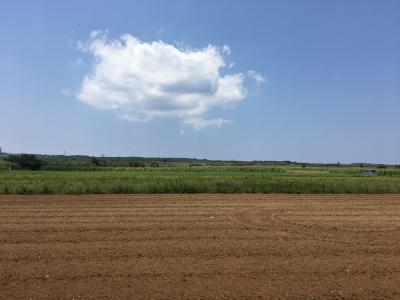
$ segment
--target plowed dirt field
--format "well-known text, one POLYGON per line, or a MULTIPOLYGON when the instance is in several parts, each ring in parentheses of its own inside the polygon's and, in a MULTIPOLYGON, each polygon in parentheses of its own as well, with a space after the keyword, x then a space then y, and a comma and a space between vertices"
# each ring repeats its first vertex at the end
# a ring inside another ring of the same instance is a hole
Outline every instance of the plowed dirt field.
POLYGON ((400 195, 262 195, 256 194, 214 195, 200 194, 196 195, 99 195, 77 196, 0 196, 0 299, 230 299, 400 299, 400 195))

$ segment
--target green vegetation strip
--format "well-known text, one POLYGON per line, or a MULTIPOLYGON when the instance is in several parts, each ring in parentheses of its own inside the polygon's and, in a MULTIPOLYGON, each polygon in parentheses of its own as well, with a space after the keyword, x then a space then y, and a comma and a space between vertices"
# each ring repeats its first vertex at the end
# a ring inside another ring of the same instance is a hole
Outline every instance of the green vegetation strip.
POLYGON ((248 167, 226 166, 222 167, 203 167, 113 168, 109 170, 91 171, 8 171, 0 172, 0 194, 92 194, 115 193, 295 193, 299 194, 304 193, 400 193, 400 173, 399 169, 381 171, 378 176, 365 177, 361 175, 361 169, 355 168, 338 168, 332 169, 326 168, 321 174, 299 174, 288 172, 287 168, 275 167, 260 167, 256 166, 248 167))

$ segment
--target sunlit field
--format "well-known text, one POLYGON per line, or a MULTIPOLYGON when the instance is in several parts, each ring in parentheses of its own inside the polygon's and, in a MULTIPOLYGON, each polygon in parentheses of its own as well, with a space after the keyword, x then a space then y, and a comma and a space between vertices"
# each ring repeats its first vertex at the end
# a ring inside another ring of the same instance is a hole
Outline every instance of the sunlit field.
POLYGON ((336 167, 305 168, 289 166, 282 167, 258 166, 201 166, 191 167, 183 166, 181 167, 172 167, 116 168, 103 168, 96 171, 6 171, 0 172, 0 194, 88 194, 121 193, 400 193, 400 169, 379 169, 376 176, 363 176, 362 168, 336 167))

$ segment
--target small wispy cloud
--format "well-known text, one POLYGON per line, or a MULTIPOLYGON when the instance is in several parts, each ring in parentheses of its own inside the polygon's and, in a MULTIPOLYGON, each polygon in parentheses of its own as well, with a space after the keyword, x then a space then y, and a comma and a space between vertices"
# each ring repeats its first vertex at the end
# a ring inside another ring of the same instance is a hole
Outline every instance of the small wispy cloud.
POLYGON ((249 70, 248 72, 247 70, 247 75, 255 80, 258 85, 263 84, 261 83, 266 83, 267 81, 267 79, 265 77, 253 70, 249 70))
POLYGON ((80 68, 84 65, 84 61, 80 58, 79 58, 73 62, 72 63, 71 65, 72 69, 76 69, 75 70, 80 68))
POLYGON ((230 55, 231 54, 231 50, 229 46, 228 45, 224 45, 223 48, 223 53, 227 53, 225 54, 230 55))
POLYGON ((66 89, 61 89, 60 91, 62 95, 70 97, 71 96, 75 96, 74 92, 72 90, 66 89))
POLYGON ((124 34, 118 39, 109 40, 106 33, 98 31, 92 31, 88 42, 78 44, 78 48, 93 55, 92 68, 91 72, 84 77, 78 96, 79 100, 97 108, 117 111, 120 118, 131 121, 148 121, 158 118, 177 118, 184 124, 190 125, 197 129, 208 127, 220 127, 230 122, 222 118, 208 119, 204 116, 212 109, 218 107, 231 107, 245 99, 248 95, 244 80, 251 78, 259 84, 267 81, 262 75, 252 70, 244 73, 239 72, 229 74, 225 72, 234 65, 226 63, 223 55, 232 53, 229 46, 225 45, 221 48, 211 45, 200 49, 182 48, 160 41, 144 42, 129 34, 124 34))

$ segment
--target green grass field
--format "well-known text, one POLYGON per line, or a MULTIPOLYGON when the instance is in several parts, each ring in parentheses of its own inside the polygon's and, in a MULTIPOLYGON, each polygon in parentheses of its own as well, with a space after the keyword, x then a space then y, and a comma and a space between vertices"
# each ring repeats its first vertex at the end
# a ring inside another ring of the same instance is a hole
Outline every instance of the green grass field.
POLYGON ((319 168, 291 166, 229 166, 165 167, 153 168, 149 167, 141 168, 112 168, 95 171, 4 171, 0 172, 0 194, 86 194, 109 193, 400 193, 400 169, 378 169, 378 176, 367 177, 362 175, 362 169, 349 167, 319 168))

